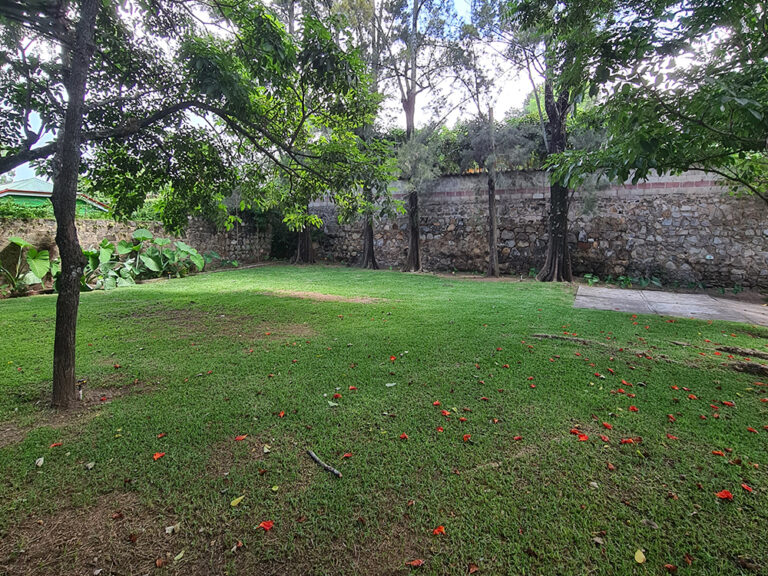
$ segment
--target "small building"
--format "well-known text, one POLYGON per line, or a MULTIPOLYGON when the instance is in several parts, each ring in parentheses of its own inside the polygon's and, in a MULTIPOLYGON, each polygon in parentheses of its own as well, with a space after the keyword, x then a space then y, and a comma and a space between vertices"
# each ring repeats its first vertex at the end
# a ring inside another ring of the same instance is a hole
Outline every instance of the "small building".
MULTIPOLYGON (((35 177, 15 181, 9 184, 0 184, 0 202, 12 202, 29 208, 46 207, 51 206, 50 201, 53 189, 53 184, 35 177)), ((76 204, 76 214, 80 217, 94 217, 105 216, 109 211, 109 206, 78 192, 76 204)))

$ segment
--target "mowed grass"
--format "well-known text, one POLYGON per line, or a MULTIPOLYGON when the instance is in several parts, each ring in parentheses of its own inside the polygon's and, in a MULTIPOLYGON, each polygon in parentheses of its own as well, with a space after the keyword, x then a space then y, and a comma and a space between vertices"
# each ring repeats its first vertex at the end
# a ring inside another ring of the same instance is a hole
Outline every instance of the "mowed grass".
POLYGON ((55 296, 0 301, 0 574, 202 574, 465 574, 475 565, 479 574, 665 574, 675 566, 678 574, 765 574, 768 569, 768 435, 768 387, 723 365, 742 359, 716 350, 724 345, 768 352, 768 330, 746 325, 572 309, 574 287, 530 282, 500 282, 341 268, 274 266, 216 273, 82 296, 78 333, 78 377, 87 378, 86 406, 65 417, 48 410, 55 296), (344 474, 340 480, 310 461, 307 448, 344 474), (733 493, 732 502, 715 496, 722 489, 733 493), (405 565, 419 558, 425 562, 419 569, 405 565), (263 521, 275 522, 270 531, 257 527, 263 521), (636 563, 636 551, 642 550, 647 562, 636 563), (571 339, 537 338, 538 333, 571 339))

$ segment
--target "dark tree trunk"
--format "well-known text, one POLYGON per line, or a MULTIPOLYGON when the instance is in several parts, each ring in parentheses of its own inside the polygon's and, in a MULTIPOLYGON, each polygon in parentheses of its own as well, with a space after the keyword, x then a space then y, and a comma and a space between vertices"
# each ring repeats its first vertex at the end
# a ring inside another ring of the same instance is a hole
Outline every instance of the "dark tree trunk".
MULTIPOLYGON (((550 208, 548 218, 548 242, 545 263, 536 278, 541 281, 572 281, 572 273, 569 249, 567 241, 568 227, 569 195, 568 189, 560 184, 552 183, 550 187, 550 208)), ((546 81, 545 86, 545 105, 547 113, 547 130, 549 137, 549 154, 559 153, 565 151, 567 140, 566 123, 569 106, 569 95, 567 91, 563 91, 555 98, 551 81, 546 81)))
POLYGON ((490 155, 488 166, 488 204, 489 212, 488 229, 489 255, 487 275, 494 277, 499 277, 498 252, 498 233, 496 199, 496 170, 495 147, 495 130, 493 113, 493 109, 489 108, 490 155))
POLYGON ((294 263, 303 264, 311 264, 315 263, 313 247, 311 235, 311 228, 306 226, 298 232, 298 241, 296 254, 294 259, 294 263))
POLYGON ((407 209, 408 221, 408 246, 406 260, 403 271, 409 272, 419 271, 421 268, 419 246, 419 239, 420 233, 419 220, 418 193, 414 190, 408 194, 408 205, 407 209))
POLYGON ((379 267, 376 261, 374 249, 373 215, 366 214, 364 218, 363 227, 363 251, 360 266, 365 269, 378 269, 379 267))
POLYGON ((54 159, 52 200, 57 227, 56 240, 61 259, 61 272, 59 280, 59 294, 57 299, 53 365, 53 384, 52 405, 58 408, 69 408, 76 398, 75 354, 77 318, 80 290, 80 282, 85 262, 78 239, 75 219, 77 186, 81 155, 80 147, 86 85, 91 55, 93 50, 93 40, 96 18, 101 2, 97 0, 83 0, 80 7, 80 19, 76 27, 75 43, 73 49, 64 48, 64 62, 70 66, 65 83, 67 94, 67 108, 54 159))

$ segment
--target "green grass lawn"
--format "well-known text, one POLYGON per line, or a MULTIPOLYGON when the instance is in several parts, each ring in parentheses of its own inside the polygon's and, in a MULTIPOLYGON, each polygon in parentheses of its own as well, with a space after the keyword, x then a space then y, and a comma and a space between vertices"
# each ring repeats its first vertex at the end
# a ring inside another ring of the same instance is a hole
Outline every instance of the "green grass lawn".
POLYGON ((676 565, 678 574, 765 574, 768 569, 768 434, 768 387, 722 365, 737 360, 716 349, 724 345, 768 352, 768 330, 745 325, 572 309, 574 287, 526 282, 501 282, 337 268, 275 266, 211 274, 82 296, 78 332, 78 376, 87 379, 84 406, 68 416, 48 410, 55 296, 0 300, 0 574, 204 574, 466 574, 474 564, 478 574, 663 574, 676 565), (319 467, 306 454, 307 448, 344 474, 341 480, 319 467), (722 489, 732 492, 732 501, 716 497, 722 489), (419 558, 425 562, 419 569, 405 565, 419 558), (647 562, 636 563, 636 551, 642 550, 647 562), (258 526, 265 521, 275 522, 269 532, 258 526))

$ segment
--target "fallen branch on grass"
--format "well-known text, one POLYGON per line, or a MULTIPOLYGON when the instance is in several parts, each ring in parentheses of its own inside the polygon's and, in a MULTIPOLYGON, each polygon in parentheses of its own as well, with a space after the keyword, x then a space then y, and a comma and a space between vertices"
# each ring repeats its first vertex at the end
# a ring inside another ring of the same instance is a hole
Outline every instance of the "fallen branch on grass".
POLYGON ((320 460, 318 456, 311 450, 307 450, 308 455, 320 466, 327 471, 333 474, 339 478, 342 478, 342 473, 336 469, 320 460))
POLYGON ((716 349, 719 351, 741 356, 749 358, 751 357, 764 359, 768 359, 768 353, 752 349, 744 349, 736 347, 728 346, 721 346, 716 349))

